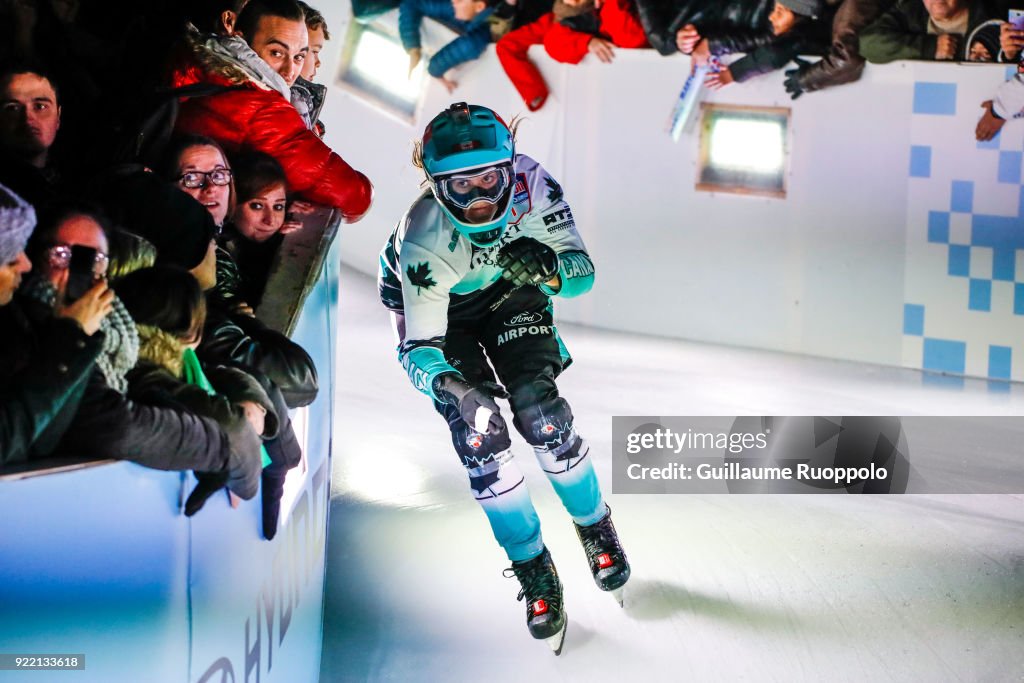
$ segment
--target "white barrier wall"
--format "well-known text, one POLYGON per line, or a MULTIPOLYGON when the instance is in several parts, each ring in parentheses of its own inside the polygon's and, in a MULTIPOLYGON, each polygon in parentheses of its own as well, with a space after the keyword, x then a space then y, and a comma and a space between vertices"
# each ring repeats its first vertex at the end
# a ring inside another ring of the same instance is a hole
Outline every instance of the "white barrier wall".
POLYGON ((192 519, 183 515, 183 501, 197 481, 191 473, 164 472, 121 461, 80 470, 0 482, 0 655, 84 655, 84 671, 0 670, 0 683, 84 681, 100 683, 314 683, 318 680, 322 645, 323 595, 330 484, 338 262, 335 246, 315 287, 310 291, 292 337, 306 348, 316 363, 321 384, 318 397, 310 406, 292 411, 293 424, 304 453, 302 463, 287 474, 278 533, 271 543, 261 537, 261 496, 231 508, 226 493, 218 491, 192 519))
MULTIPOLYGON (((673 144, 663 128, 690 65, 684 56, 662 57, 650 50, 619 50, 612 66, 587 59, 577 67, 558 65, 537 47, 532 52, 554 93, 542 111, 528 116, 520 130, 519 149, 539 159, 560 180, 599 270, 592 294, 558 304, 560 319, 624 331, 1005 379, 1024 380, 1024 263, 1011 235, 1019 233, 1021 134, 1018 124, 1009 125, 996 146, 976 146, 972 136, 980 105, 1008 75, 1004 65, 959 65, 905 62, 868 68, 861 82, 790 100, 783 90, 781 71, 707 96, 707 102, 792 107, 787 198, 776 200, 694 190, 698 142, 695 131, 673 144), (971 241, 979 216, 988 235, 971 241), (950 208, 955 185, 961 212, 950 208), (933 241, 942 236, 948 218, 950 234, 946 242, 933 241), (965 203, 970 186, 974 204, 965 203)), ((340 86, 332 88, 324 116, 333 146, 375 181, 377 196, 369 217, 343 231, 343 260, 366 273, 375 272, 379 248, 418 190, 419 174, 408 164, 412 144, 430 117, 450 102, 464 100, 487 105, 508 116, 526 112, 490 47, 484 57, 455 71, 460 86, 452 97, 431 81, 413 125, 390 118, 340 86)), ((334 33, 319 80, 331 82, 336 78, 346 16, 327 16, 334 33)))

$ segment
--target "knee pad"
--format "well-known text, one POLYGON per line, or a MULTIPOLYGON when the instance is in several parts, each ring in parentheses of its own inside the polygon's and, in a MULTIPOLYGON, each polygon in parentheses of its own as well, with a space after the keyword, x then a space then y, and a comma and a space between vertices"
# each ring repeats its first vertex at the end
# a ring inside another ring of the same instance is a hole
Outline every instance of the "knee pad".
POLYGON ((505 429, 496 434, 480 434, 460 421, 452 430, 453 443, 469 476, 470 484, 477 499, 481 500, 499 496, 519 486, 523 481, 523 475, 512 462, 511 443, 509 435, 505 429))
POLYGON ((521 407, 515 418, 515 425, 526 441, 531 444, 542 468, 548 474, 556 474, 569 471, 582 462, 590 450, 584 439, 577 434, 573 424, 573 416, 567 401, 557 396, 521 407))

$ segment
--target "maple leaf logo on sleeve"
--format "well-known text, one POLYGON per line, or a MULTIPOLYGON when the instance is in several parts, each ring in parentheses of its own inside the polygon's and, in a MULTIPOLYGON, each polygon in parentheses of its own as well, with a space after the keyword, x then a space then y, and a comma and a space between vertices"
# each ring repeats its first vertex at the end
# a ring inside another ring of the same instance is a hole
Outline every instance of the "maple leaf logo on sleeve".
POLYGON ((544 180, 549 190, 547 197, 548 200, 554 203, 560 201, 564 195, 562 188, 552 177, 544 175, 544 180))
POLYGON ((415 266, 409 265, 406 270, 406 275, 411 285, 417 286, 417 295, 420 295, 422 289, 428 289, 438 283, 431 277, 430 268, 428 262, 421 262, 415 266))

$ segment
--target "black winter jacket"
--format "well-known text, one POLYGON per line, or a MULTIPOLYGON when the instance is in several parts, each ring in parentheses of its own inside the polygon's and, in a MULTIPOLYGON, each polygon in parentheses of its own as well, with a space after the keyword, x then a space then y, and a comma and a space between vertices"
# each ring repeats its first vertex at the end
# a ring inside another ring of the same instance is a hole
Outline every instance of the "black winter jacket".
MULTIPOLYGON (((108 386, 102 372, 94 364, 98 346, 84 366, 67 364, 69 374, 74 370, 82 373, 73 387, 74 391, 57 415, 32 444, 32 455, 92 455, 96 457, 129 460, 148 467, 165 470, 199 469, 219 472, 227 466, 230 453, 227 438, 215 421, 175 409, 143 405, 132 401, 108 386)), ((24 308, 33 324, 34 335, 24 335, 12 345, 14 353, 20 353, 22 358, 39 358, 44 364, 49 356, 46 347, 67 332, 67 328, 36 302, 23 301, 24 308), (48 332, 52 324, 60 324, 55 333, 48 332)), ((103 335, 96 333, 93 343, 100 344, 103 335)), ((8 335, 0 335, 6 344, 8 335)))
POLYGON ((133 401, 107 385, 102 373, 96 368, 90 376, 78 411, 57 449, 62 454, 94 454, 99 457, 129 460, 144 466, 164 470, 224 471, 228 466, 231 453, 227 436, 212 418, 202 417, 177 408, 150 406, 133 401))
POLYGON ((318 392, 318 378, 314 362, 305 350, 286 336, 271 329, 254 317, 243 314, 232 314, 208 296, 208 313, 202 340, 196 351, 201 361, 208 365, 235 365, 244 369, 254 369, 266 376, 280 389, 289 408, 300 407, 312 403, 318 392))
POLYGON ((799 55, 823 55, 828 51, 831 22, 831 14, 816 20, 804 19, 788 32, 777 38, 771 31, 734 30, 719 35, 711 34, 706 36, 711 54, 718 56, 740 52, 747 54, 729 65, 729 69, 736 82, 742 82, 759 75, 782 68, 799 55))
POLYGON ((651 46, 663 55, 674 54, 677 50, 675 35, 685 24, 694 24, 703 30, 720 32, 724 29, 746 29, 765 30, 768 25, 767 19, 774 6, 774 0, 637 0, 636 4, 640 20, 651 46))
POLYGON ((787 89, 796 96, 805 91, 809 92, 856 81, 861 77, 865 62, 860 53, 859 40, 860 32, 893 4, 894 0, 843 0, 838 6, 833 22, 832 33, 832 45, 825 57, 817 62, 800 67, 787 82, 787 89))
MULTIPOLYGON (((71 422, 84 393, 87 381, 103 342, 103 335, 100 331, 89 337, 74 320, 41 315, 37 320, 27 314, 20 299, 16 299, 0 309, 0 356, 3 360, 0 364, 0 465, 48 455, 53 451, 71 422)), ((31 308, 32 301, 23 304, 31 308)))
POLYGON ((267 410, 265 436, 270 437, 276 436, 278 429, 278 418, 273 404, 260 385, 241 371, 233 368, 204 369, 211 383, 220 393, 212 395, 200 387, 182 382, 162 366, 150 361, 141 361, 128 375, 130 397, 150 404, 181 408, 196 414, 215 419, 228 438, 231 452, 227 468, 229 476, 228 487, 243 499, 251 499, 257 492, 261 470, 260 437, 254 433, 237 402, 252 401, 260 404, 267 410))
POLYGON ((208 294, 208 300, 213 299, 210 305, 224 305, 227 310, 233 310, 238 303, 243 302, 255 309, 261 303, 274 259, 285 237, 279 233, 264 242, 255 242, 244 237, 237 232, 229 223, 217 239, 217 281, 215 286, 208 294))

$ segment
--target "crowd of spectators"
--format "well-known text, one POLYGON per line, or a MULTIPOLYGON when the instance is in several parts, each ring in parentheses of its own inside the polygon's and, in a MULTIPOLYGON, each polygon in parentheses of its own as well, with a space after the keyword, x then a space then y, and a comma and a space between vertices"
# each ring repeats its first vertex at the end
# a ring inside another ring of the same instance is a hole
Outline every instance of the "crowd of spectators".
POLYGON ((345 221, 357 221, 370 209, 373 185, 322 140, 324 128, 319 118, 327 88, 314 81, 329 28, 320 12, 296 0, 264 0, 182 3, 80 3, 63 0, 7 0, 0 5, 0 330, 0 466, 51 456, 116 458, 161 470, 194 470, 198 481, 184 508, 192 516, 221 489, 246 500, 262 495, 264 538, 275 537, 285 476, 303 456, 288 411, 313 402, 319 390, 316 368, 308 352, 256 316, 282 235, 299 228, 312 203, 334 208, 345 221))
POLYGON ((680 52, 693 56, 693 66, 705 65, 714 58, 743 53, 731 62, 717 58, 705 84, 716 89, 789 65, 784 85, 792 97, 859 79, 866 62, 879 64, 900 59, 1008 62, 1017 60, 1024 41, 1024 24, 1009 23, 1010 0, 399 0, 399 24, 402 43, 410 58, 410 73, 421 60, 420 24, 423 17, 432 17, 456 31, 460 35, 430 58, 427 72, 451 91, 457 86, 450 71, 459 64, 476 58, 494 41, 499 61, 529 110, 535 111, 545 104, 549 91, 540 72, 526 55, 531 45, 543 45, 547 54, 560 63, 577 64, 588 55, 604 63, 612 63, 616 48, 652 48, 665 56, 680 52), (800 55, 822 57, 815 61, 804 61, 800 55))
MULTIPOLYGON (((262 492, 264 536, 274 537, 285 475, 302 457, 287 411, 313 402, 319 390, 316 367, 306 351, 256 316, 282 236, 300 228, 313 203, 333 207, 348 222, 359 220, 371 206, 372 184, 325 143, 320 115, 328 89, 315 80, 329 29, 321 12, 298 0, 239 0, 83 3, 66 0, 3 0, 0 4, 0 407, 0 465, 55 455, 98 454, 164 470, 194 470, 199 481, 185 508, 192 515, 221 488, 247 500, 262 492)), ((550 92, 527 50, 538 43, 557 61, 576 64, 588 56, 612 63, 617 48, 653 48, 663 54, 690 53, 696 66, 735 53, 743 53, 708 76, 715 89, 794 63, 785 84, 793 95, 857 79, 865 61, 881 63, 897 59, 1018 61, 1024 46, 1024 28, 1007 21, 1008 4, 993 0, 400 0, 400 30, 412 70, 423 58, 418 30, 425 15, 452 26, 461 35, 429 59, 428 72, 451 90, 450 70, 495 43, 499 59, 530 111, 542 107, 550 92), (798 57, 822 55, 812 64, 798 57)), ((986 140, 1024 109, 1024 75, 1017 75, 985 104, 976 136, 986 140)))

